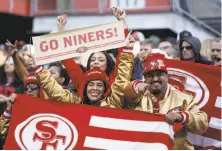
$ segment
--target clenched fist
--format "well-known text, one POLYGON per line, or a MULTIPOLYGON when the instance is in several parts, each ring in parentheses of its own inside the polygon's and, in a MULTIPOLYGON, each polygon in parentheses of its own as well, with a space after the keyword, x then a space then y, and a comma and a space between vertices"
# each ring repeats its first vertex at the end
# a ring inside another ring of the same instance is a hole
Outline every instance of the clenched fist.
POLYGON ((170 124, 177 123, 181 123, 182 121, 182 117, 180 113, 176 112, 171 112, 167 114, 166 113, 165 119, 166 117, 166 121, 170 124))

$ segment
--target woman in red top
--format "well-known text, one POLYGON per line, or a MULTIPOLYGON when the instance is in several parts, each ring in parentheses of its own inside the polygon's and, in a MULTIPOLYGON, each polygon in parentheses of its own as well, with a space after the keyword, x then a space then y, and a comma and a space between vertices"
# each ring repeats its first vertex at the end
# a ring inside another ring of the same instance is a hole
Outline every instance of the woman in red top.
MULTIPOLYGON (((106 72, 106 73, 109 77, 109 85, 113 85, 112 84, 116 76, 116 68, 118 67, 119 61, 119 52, 116 61, 116 65, 114 62, 107 52, 95 52, 97 53, 92 53, 89 58, 87 64, 87 70, 97 67, 106 72)), ((63 60, 62 63, 65 67, 72 81, 72 83, 77 89, 78 90, 79 89, 79 85, 83 76, 84 73, 78 64, 72 59, 65 59, 67 60, 63 60)), ((128 30, 126 24, 124 20, 125 15, 125 11, 123 10, 118 9, 114 7, 110 10, 112 10, 115 16, 119 21, 123 20, 125 29, 124 28, 125 36, 126 38, 128 34, 128 30)), ((63 14, 65 15, 58 16, 57 25, 57 30, 59 31, 63 31, 66 23, 67 21, 67 14, 63 14)), ((122 51, 122 48, 120 48, 119 47, 118 52, 122 51)), ((109 92, 110 91, 107 91, 107 95, 109 92)))

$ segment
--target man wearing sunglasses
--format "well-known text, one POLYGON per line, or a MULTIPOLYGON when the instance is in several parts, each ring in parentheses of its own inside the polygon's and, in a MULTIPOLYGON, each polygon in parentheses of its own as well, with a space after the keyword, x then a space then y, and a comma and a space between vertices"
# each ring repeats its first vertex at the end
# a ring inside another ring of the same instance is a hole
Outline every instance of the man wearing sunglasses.
POLYGON ((206 60, 205 58, 200 55, 201 44, 199 39, 195 37, 188 37, 180 41, 179 45, 180 55, 180 59, 186 61, 198 63, 205 64, 209 65, 212 64, 211 62, 206 60))

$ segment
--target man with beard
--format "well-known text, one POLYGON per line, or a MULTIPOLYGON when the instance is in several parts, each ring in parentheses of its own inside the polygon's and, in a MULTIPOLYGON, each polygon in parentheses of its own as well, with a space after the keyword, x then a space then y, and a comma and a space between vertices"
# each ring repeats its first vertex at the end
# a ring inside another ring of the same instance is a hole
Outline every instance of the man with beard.
POLYGON ((219 38, 217 39, 212 41, 211 52, 212 61, 214 62, 214 66, 220 66, 221 68, 221 38, 219 38))
POLYGON ((148 57, 144 65, 144 72, 145 82, 139 81, 133 81, 126 87, 125 91, 125 95, 127 103, 127 108, 151 113, 160 114, 165 114, 166 120, 169 124, 181 123, 184 126, 174 134, 174 150, 182 149, 183 150, 190 149, 194 149, 192 142, 188 139, 187 134, 189 132, 200 134, 205 133, 208 127, 208 121, 207 114, 195 108, 198 101, 193 98, 193 96, 182 92, 176 89, 172 85, 168 84, 167 61, 162 54, 154 54, 148 57))

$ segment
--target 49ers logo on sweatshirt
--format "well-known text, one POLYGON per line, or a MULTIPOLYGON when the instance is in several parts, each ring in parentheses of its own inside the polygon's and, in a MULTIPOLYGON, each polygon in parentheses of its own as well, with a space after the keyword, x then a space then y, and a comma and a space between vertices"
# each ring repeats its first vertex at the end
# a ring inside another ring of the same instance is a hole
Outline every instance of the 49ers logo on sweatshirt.
POLYGON ((77 142, 78 138, 78 133, 75 126, 68 120, 65 118, 61 116, 54 114, 37 114, 30 117, 23 122, 18 125, 15 130, 15 137, 16 141, 22 150, 44 150, 48 149, 55 150, 69 150, 73 149, 77 142))
POLYGON ((172 85, 176 88, 185 93, 190 94, 197 100, 200 100, 198 104, 198 105, 194 108, 199 109, 206 105, 209 99, 209 90, 204 82, 198 77, 193 74, 183 70, 174 68, 168 68, 169 82, 172 85))

